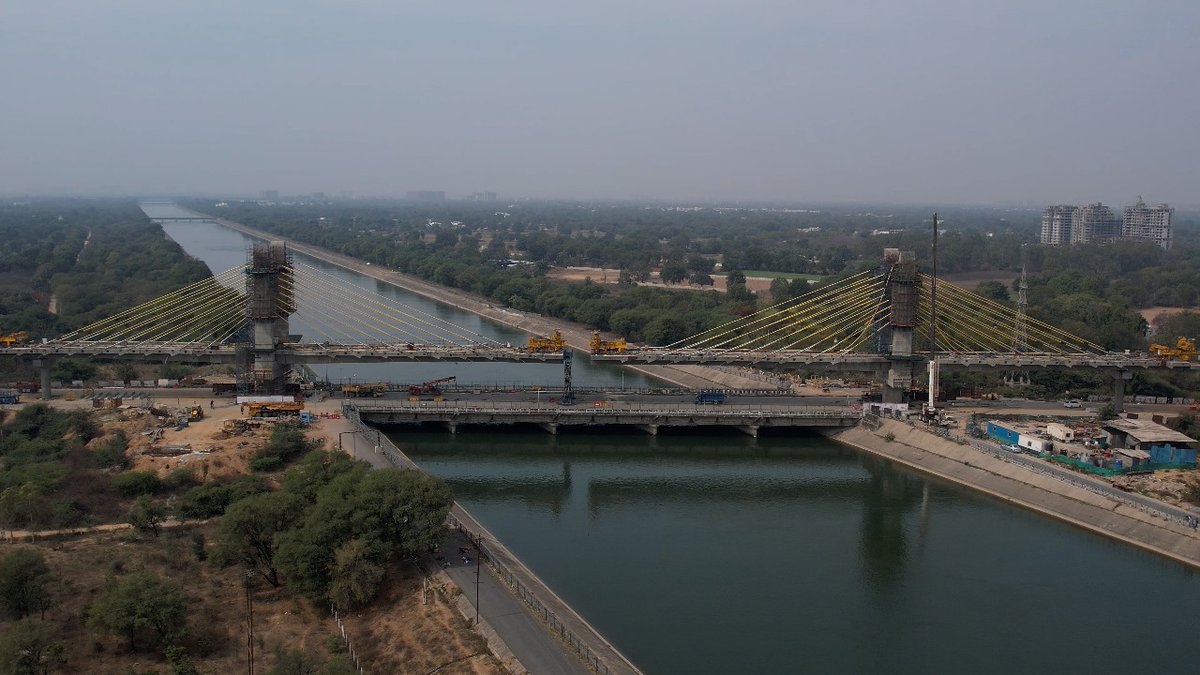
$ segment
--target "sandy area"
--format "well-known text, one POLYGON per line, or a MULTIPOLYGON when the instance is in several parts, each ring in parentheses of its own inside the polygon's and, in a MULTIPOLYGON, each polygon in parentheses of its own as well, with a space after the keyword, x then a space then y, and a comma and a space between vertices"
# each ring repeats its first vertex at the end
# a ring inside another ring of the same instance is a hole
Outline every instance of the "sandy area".
MULTIPOLYGON (((613 268, 581 267, 566 267, 564 268, 553 268, 547 273, 548 278, 564 281, 580 282, 590 277, 594 283, 616 284, 619 280, 620 270, 613 268)), ((661 281, 658 272, 652 272, 650 280, 637 285, 673 289, 700 290, 715 290, 719 292, 726 292, 726 276, 722 274, 712 274, 713 286, 704 286, 688 283, 668 284, 661 281)), ((768 292, 773 278, 759 277, 747 277, 747 287, 751 292, 768 292)))

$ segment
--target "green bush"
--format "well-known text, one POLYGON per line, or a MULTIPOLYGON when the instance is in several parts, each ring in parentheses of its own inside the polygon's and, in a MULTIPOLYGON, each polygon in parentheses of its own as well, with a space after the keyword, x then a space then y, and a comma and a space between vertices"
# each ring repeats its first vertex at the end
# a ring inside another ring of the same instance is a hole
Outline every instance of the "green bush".
POLYGON ((121 496, 129 498, 145 495, 157 494, 163 490, 164 484, 153 471, 138 471, 119 474, 113 478, 112 484, 121 496))

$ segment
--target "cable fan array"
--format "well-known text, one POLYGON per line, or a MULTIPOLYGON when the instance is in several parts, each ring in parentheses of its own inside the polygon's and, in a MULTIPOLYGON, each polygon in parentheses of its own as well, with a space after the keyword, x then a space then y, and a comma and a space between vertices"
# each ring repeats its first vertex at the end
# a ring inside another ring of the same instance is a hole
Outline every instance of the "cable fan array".
POLYGON ((836 283, 771 306, 666 346, 666 350, 699 350, 710 352, 755 350, 766 353, 797 350, 821 353, 858 350, 887 323, 889 304, 885 294, 887 279, 872 269, 847 278, 836 283))
POLYGON ((371 345, 409 343, 428 345, 502 345, 498 341, 450 322, 437 316, 387 298, 317 268, 301 263, 295 263, 281 274, 279 284, 294 295, 297 311, 290 319, 292 331, 304 333, 306 341, 320 341, 336 344, 371 345))
POLYGON ((246 323, 245 296, 235 288, 244 283, 244 267, 235 267, 216 276, 207 278, 64 335, 56 342, 65 343, 98 342, 115 343, 143 343, 162 342, 213 345, 224 342, 242 330, 246 323))
MULTIPOLYGON (((936 338, 938 351, 964 352, 1061 354, 1102 353, 1106 351, 1103 347, 1036 319, 1024 315, 1014 309, 950 283, 938 279, 938 293, 936 338)), ((930 339, 931 309, 929 300, 932 288, 930 275, 921 274, 922 292, 918 310, 918 333, 928 343, 930 339)))

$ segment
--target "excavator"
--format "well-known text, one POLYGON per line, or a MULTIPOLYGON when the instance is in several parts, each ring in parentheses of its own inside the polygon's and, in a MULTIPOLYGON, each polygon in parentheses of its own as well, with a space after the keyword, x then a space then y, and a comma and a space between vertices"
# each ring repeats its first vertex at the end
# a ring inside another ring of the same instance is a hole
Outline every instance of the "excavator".
POLYGON ((425 382, 420 385, 409 385, 409 395, 438 395, 442 394, 440 385, 457 380, 455 376, 449 376, 425 382))
POLYGON ((1183 361, 1194 361, 1200 353, 1197 350, 1195 340, 1190 340, 1185 337, 1179 337, 1174 347, 1158 344, 1154 344, 1150 345, 1150 350, 1152 354, 1164 358, 1177 359, 1183 361))
POLYGON ((12 347, 19 344, 22 344, 28 340, 30 335, 25 331, 19 331, 4 335, 0 335, 0 346, 7 347, 12 347))
POLYGON ((559 330, 555 330, 549 339, 538 336, 530 335, 528 339, 527 350, 531 352, 559 352, 563 350, 565 346, 565 342, 559 330))
POLYGON ((621 353, 626 351, 628 347, 625 338, 619 338, 615 340, 607 340, 603 339, 598 330, 594 330, 590 344, 589 342, 590 350, 593 354, 611 353, 621 353))

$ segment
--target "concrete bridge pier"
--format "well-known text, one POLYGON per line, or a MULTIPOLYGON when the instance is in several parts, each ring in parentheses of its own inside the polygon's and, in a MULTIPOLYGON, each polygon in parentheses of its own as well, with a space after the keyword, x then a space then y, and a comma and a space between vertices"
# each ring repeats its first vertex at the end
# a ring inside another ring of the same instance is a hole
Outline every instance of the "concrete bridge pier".
POLYGON ((549 433, 553 435, 557 435, 557 429, 558 425, 554 423, 539 423, 538 426, 539 426, 549 433))
POLYGON ((1126 382, 1132 379, 1132 373, 1125 371, 1120 371, 1114 376, 1113 404, 1116 411, 1119 412, 1123 411, 1126 382))
POLYGON ((451 435, 456 435, 457 431, 457 423, 451 421, 446 423, 447 429, 451 435))
POLYGON ((759 431, 759 425, 741 425, 741 426, 734 427, 739 431, 753 438, 757 438, 759 431))
POLYGON ((52 366, 51 359, 39 359, 34 361, 34 365, 39 368, 40 382, 40 395, 42 400, 50 400, 52 395, 51 388, 51 370, 52 366))
POLYGON ((645 432, 651 436, 657 436, 659 427, 654 424, 639 424, 635 427, 645 432))

